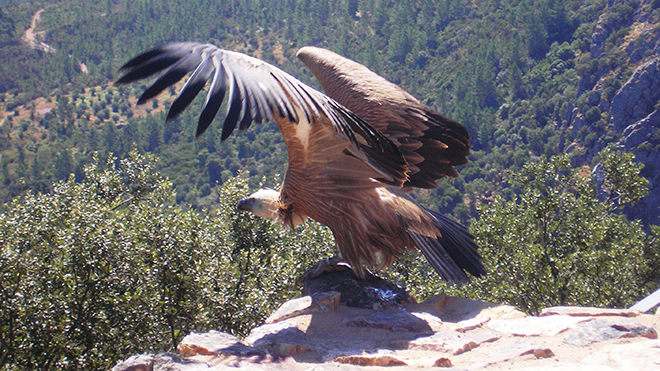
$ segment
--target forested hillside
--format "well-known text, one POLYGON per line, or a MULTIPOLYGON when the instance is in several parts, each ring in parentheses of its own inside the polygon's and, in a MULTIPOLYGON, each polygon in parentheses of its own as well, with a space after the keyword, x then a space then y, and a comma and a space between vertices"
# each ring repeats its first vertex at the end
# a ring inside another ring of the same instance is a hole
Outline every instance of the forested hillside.
POLYGON ((116 88, 111 82, 118 77, 118 68, 133 55, 168 41, 204 41, 257 56, 280 67, 313 86, 318 86, 294 55, 299 46, 312 45, 328 48, 362 63, 401 86, 432 107, 465 124, 472 134, 474 150, 471 163, 460 169, 461 178, 441 182, 438 190, 420 192, 419 198, 427 204, 464 221, 476 215, 477 200, 490 201, 495 194, 508 192, 506 169, 518 169, 527 161, 564 152, 575 153, 574 165, 597 165, 596 153, 610 143, 620 143, 648 164, 642 174, 652 181, 652 190, 645 207, 636 216, 657 224, 657 172, 653 160, 660 143, 656 106, 660 91, 652 88, 637 99, 630 79, 637 68, 653 67, 658 55, 660 1, 583 1, 567 0, 473 1, 461 0, 425 1, 357 0, 333 1, 326 0, 142 1, 109 0, 99 3, 68 0, 37 2, 11 2, 0 7, 0 99, 1 199, 4 203, 26 189, 46 191, 55 180, 65 179, 71 172, 79 178, 94 151, 115 153, 120 158, 133 148, 158 154, 160 171, 175 184, 177 201, 195 207, 209 205, 216 201, 215 187, 243 168, 260 177, 283 172, 286 152, 274 125, 255 127, 220 144, 217 124, 197 141, 193 129, 199 109, 189 109, 178 119, 165 125, 164 112, 174 90, 138 108, 133 104, 145 85, 116 88), (44 9, 33 33, 37 43, 45 43, 50 49, 32 47, 23 39, 36 11, 44 9), (628 132, 626 128, 647 118, 651 119, 628 132), (628 140, 632 131, 636 134, 635 140, 628 140))
POLYGON ((404 286, 419 300, 439 293, 509 304, 533 314, 548 306, 627 307, 657 289, 660 277, 660 113, 660 0, 477 0, 283 0, 107 0, 99 3, 71 0, 35 2, 12 0, 0 4, 0 369, 107 369, 135 352, 172 350, 187 332, 215 329, 244 336, 283 302, 299 294, 294 278, 335 249, 330 231, 311 220, 293 234, 261 218, 236 211, 234 205, 258 186, 277 187, 288 159, 276 125, 256 125, 221 144, 218 123, 196 140, 194 134, 202 99, 198 99, 178 119, 165 123, 166 112, 181 84, 139 107, 134 104, 148 83, 115 87, 119 67, 138 53, 170 41, 203 41, 265 59, 313 86, 318 85, 294 54, 306 44, 328 48, 362 63, 402 87, 433 108, 465 124, 472 135, 473 152, 470 163, 459 168, 460 178, 439 181, 439 189, 418 191, 416 198, 428 206, 470 224, 488 274, 463 286, 443 282, 419 253, 402 256, 392 267, 377 274, 404 286))

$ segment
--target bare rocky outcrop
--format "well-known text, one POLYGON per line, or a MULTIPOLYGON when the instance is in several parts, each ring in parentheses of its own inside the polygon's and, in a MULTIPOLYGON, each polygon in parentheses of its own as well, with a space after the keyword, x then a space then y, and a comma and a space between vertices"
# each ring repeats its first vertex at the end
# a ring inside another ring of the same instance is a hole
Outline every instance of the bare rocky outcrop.
POLYGON ((143 355, 132 357, 116 366, 113 371, 141 370, 220 370, 241 368, 271 370, 317 370, 358 369, 363 366, 372 366, 370 370, 399 365, 398 370, 428 369, 436 367, 454 367, 467 370, 513 370, 535 368, 547 370, 612 370, 653 369, 660 358, 660 342, 657 338, 658 317, 644 314, 621 311, 592 308, 559 308, 567 314, 554 314, 558 308, 549 308, 547 315, 527 316, 511 307, 448 297, 436 297, 429 301, 378 311, 340 306, 334 309, 313 311, 257 327, 243 340, 218 332, 188 335, 178 346, 179 354, 143 355))
POLYGON ((632 125, 638 123, 658 111, 654 108, 660 100, 660 57, 650 60, 638 67, 630 78, 625 83, 614 97, 611 104, 611 120, 616 131, 620 132, 624 132, 632 125))
POLYGON ((629 310, 571 307, 548 308, 538 316, 528 316, 512 307, 439 295, 419 304, 410 299, 402 303, 384 302, 380 305, 370 305, 378 309, 350 307, 339 303, 346 292, 331 291, 314 293, 286 303, 244 339, 216 331, 189 335, 178 345, 178 354, 147 354, 132 357, 114 367, 113 371, 214 370, 244 369, 255 370, 352 370, 378 370, 396 366, 396 370, 415 370, 442 367, 454 367, 464 370, 596 370, 601 371, 654 369, 660 356, 660 343, 656 330, 660 325, 660 317, 629 310))
POLYGON ((660 170, 657 165, 660 161, 660 113, 658 109, 660 105, 660 56, 647 62, 638 67, 630 78, 623 86, 612 100, 611 121, 617 131, 621 133, 620 146, 626 150, 634 152, 637 160, 646 165, 643 174, 650 182, 650 191, 648 196, 639 204, 628 210, 629 216, 639 218, 646 224, 660 225, 660 190, 657 186, 660 182, 660 170))
POLYGON ((626 210, 627 216, 632 219, 639 219, 646 225, 660 225, 660 170, 657 165, 660 161, 660 115, 657 110, 660 106, 660 28, 656 27, 649 11, 649 0, 642 0, 634 11, 622 9, 629 6, 624 1, 610 0, 603 14, 599 19, 593 32, 590 54, 592 60, 598 59, 600 63, 594 76, 583 76, 578 88, 578 100, 584 102, 579 109, 577 103, 571 111, 570 121, 574 138, 584 128, 597 134, 597 142, 585 144, 577 142, 567 143, 565 151, 578 154, 576 162, 582 164, 589 164, 597 153, 613 141, 620 148, 634 153, 637 160, 645 165, 642 175, 650 180, 650 193, 641 203, 626 210), (628 30, 618 47, 607 46, 607 40, 616 31, 624 28, 628 30), (597 108, 605 121, 590 123, 586 121, 587 111, 597 108), (626 59, 626 65, 612 64, 607 62, 611 55, 622 52, 626 59), (612 79, 620 81, 620 88, 615 93, 607 92, 612 86, 612 79), (607 136, 604 127, 609 131, 607 136), (631 75, 630 65, 633 69, 631 75))

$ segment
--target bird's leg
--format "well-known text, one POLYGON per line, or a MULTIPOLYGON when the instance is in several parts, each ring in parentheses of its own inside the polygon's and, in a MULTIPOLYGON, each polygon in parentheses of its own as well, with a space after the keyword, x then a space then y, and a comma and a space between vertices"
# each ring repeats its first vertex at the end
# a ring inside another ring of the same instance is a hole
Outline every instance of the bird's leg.
POLYGON ((329 258, 321 260, 316 264, 310 268, 297 278, 296 283, 299 284, 303 284, 305 280, 316 278, 323 274, 325 272, 329 272, 337 270, 352 269, 352 267, 346 262, 343 259, 340 255, 336 255, 329 258))

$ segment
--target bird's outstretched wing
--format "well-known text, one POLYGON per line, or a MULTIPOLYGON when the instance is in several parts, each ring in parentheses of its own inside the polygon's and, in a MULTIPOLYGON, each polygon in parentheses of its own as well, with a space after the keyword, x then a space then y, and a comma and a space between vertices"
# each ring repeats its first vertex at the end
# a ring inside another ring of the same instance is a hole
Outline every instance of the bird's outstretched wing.
POLYGON ((436 181, 444 176, 455 177, 459 175, 453 166, 467 164, 467 157, 470 153, 469 134, 464 126, 446 117, 420 102, 404 90, 373 72, 364 66, 328 50, 314 47, 304 47, 299 50, 297 55, 308 67, 320 83, 325 93, 346 107, 397 144, 409 165, 409 180, 404 186, 427 188, 437 188, 436 181))
POLYGON ((117 84, 124 84, 145 78, 165 70, 137 101, 140 105, 192 73, 171 106, 167 116, 168 121, 181 113, 210 81, 210 87, 198 122, 197 137, 209 127, 227 95, 227 108, 222 131, 222 140, 228 138, 237 126, 242 130, 248 128, 252 122, 261 123, 282 118, 293 123, 302 121, 316 125, 331 125, 337 136, 349 141, 366 155, 366 162, 380 174, 377 180, 400 187, 407 179, 407 164, 401 153, 393 142, 346 108, 332 99, 308 86, 281 70, 261 60, 239 53, 220 49, 213 45, 188 42, 167 44, 139 55, 120 68, 126 73, 117 80, 117 84))

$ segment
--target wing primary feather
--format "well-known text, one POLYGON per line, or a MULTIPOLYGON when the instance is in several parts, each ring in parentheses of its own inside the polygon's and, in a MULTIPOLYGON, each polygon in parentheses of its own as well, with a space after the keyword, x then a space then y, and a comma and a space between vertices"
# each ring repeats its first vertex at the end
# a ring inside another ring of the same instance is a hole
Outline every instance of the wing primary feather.
POLYGON ((127 62, 118 70, 132 69, 147 64, 147 62, 151 63, 155 62, 157 58, 161 57, 176 58, 175 61, 183 57, 187 54, 193 51, 194 48, 201 46, 201 44, 189 42, 185 43, 179 42, 174 43, 169 43, 140 54, 127 62))
POLYGON ((280 96, 276 95, 278 94, 271 86, 270 90, 266 90, 270 88, 264 84, 267 82, 273 85, 278 88, 280 86, 275 82, 271 83, 270 81, 265 79, 264 83, 259 83, 260 95, 266 103, 264 107, 264 113, 266 118, 270 121, 274 121, 274 116, 277 115, 281 117, 284 117, 282 110, 282 104, 280 96))
POLYGON ((408 231, 409 236, 414 240, 420 250, 427 259, 430 264, 439 275, 446 280, 456 282, 467 282, 469 279, 463 270, 456 265, 440 243, 434 238, 421 235, 412 231, 408 231))
POLYGON ((149 99, 153 98, 169 86, 173 85, 180 80, 189 72, 198 66, 201 61, 201 55, 197 53, 191 53, 177 62, 173 66, 146 90, 138 100, 137 104, 143 104, 149 99))
POLYGON ((252 98, 255 103, 254 111, 253 116, 254 116, 253 120, 258 123, 271 120, 273 108, 270 105, 268 101, 264 96, 261 83, 260 81, 254 81, 250 80, 250 90, 252 98))
POLYGON ((261 83, 257 83, 253 91, 254 96, 256 101, 258 105, 257 110, 258 115, 254 120, 258 122, 269 121, 274 121, 273 117, 272 112, 275 108, 271 104, 265 95, 260 84, 261 83))
POLYGON ((311 92, 306 89, 298 84, 291 83, 292 87, 299 97, 304 104, 303 112, 304 112, 309 123, 320 119, 321 115, 319 112, 319 108, 323 110, 321 105, 319 102, 320 99, 311 96, 311 92))
POLYGON ((249 109, 250 107, 250 116, 252 117, 252 121, 256 123, 262 123, 262 116, 260 106, 261 108, 262 103, 258 96, 259 92, 258 88, 253 81, 249 80, 246 84, 246 88, 249 93, 248 95, 250 104, 249 109))
POLYGON ((212 60, 215 71, 204 106, 199 118, 196 137, 198 137, 205 132, 213 120, 222 104, 227 88, 226 73, 222 61, 218 55, 214 55, 212 60))
POLYGON ((115 82, 120 85, 128 83, 145 78, 163 70, 179 61, 182 58, 186 55, 182 53, 175 54, 171 53, 159 55, 143 64, 132 69, 115 82))
POLYGON ((236 82, 238 86, 241 97, 241 106, 242 118, 239 125, 239 130, 244 130, 248 128, 257 115, 256 109, 257 105, 255 98, 249 83, 250 79, 243 76, 244 71, 241 70, 236 72, 237 77, 236 82))
POLYGON ((295 122, 299 122, 296 112, 293 105, 294 104, 302 108, 299 99, 288 91, 287 87, 290 83, 288 82, 286 78, 281 78, 271 72, 271 76, 276 80, 279 85, 281 89, 283 98, 285 97, 288 99, 283 99, 281 100, 285 107, 284 114, 280 117, 284 117, 291 121, 295 122), (292 105, 290 99, 294 101, 292 105))
POLYGON ((276 103, 270 106, 273 107, 277 107, 277 115, 281 117, 285 117, 289 118, 287 106, 285 102, 282 98, 286 96, 281 86, 281 84, 275 75, 271 71, 270 75, 273 79, 275 83, 269 89, 276 93, 268 99, 274 99, 276 103))
POLYGON ((229 91, 228 94, 228 101, 229 107, 227 111, 222 130, 221 141, 226 140, 231 134, 235 128, 238 122, 242 119, 241 114, 241 108, 242 104, 239 89, 236 85, 235 77, 232 70, 226 69, 227 75, 229 91))
POLYGON ((475 276, 480 277, 487 273, 482 263, 482 259, 478 251, 478 246, 474 241, 474 236, 468 232, 466 228, 458 223, 440 214, 427 210, 436 220, 435 224, 442 236, 439 240, 445 247, 445 249, 452 259, 458 266, 475 276))
POLYGON ((168 112, 166 120, 169 121, 181 113, 192 101, 199 93, 205 85, 213 70, 213 66, 209 62, 209 58, 208 54, 205 54, 202 61, 181 90, 178 97, 172 104, 168 112))
POLYGON ((305 115, 305 119, 309 122, 317 121, 321 116, 316 108, 318 104, 314 99, 310 99, 305 88, 301 86, 297 80, 293 79, 286 78, 285 81, 288 87, 288 94, 294 99, 295 103, 301 110, 305 115))
POLYGON ((358 120, 352 118, 347 114, 347 110, 343 109, 341 106, 337 106, 338 110, 335 111, 339 114, 335 115, 337 118, 336 122, 341 125, 340 126, 341 131, 353 142, 357 144, 361 147, 364 145, 358 142, 355 136, 355 131, 350 126, 356 126, 358 120))
POLYGON ((240 107, 239 114, 237 121, 239 122, 238 125, 240 130, 247 128, 252 121, 250 106, 250 95, 245 86, 243 77, 240 69, 234 72, 235 78, 235 83, 238 89, 238 94, 240 103, 240 107))
POLYGON ((139 66, 148 61, 152 60, 158 56, 166 52, 166 49, 161 47, 162 48, 155 48, 146 52, 142 53, 130 60, 120 67, 119 71, 123 70, 130 69, 139 66))

